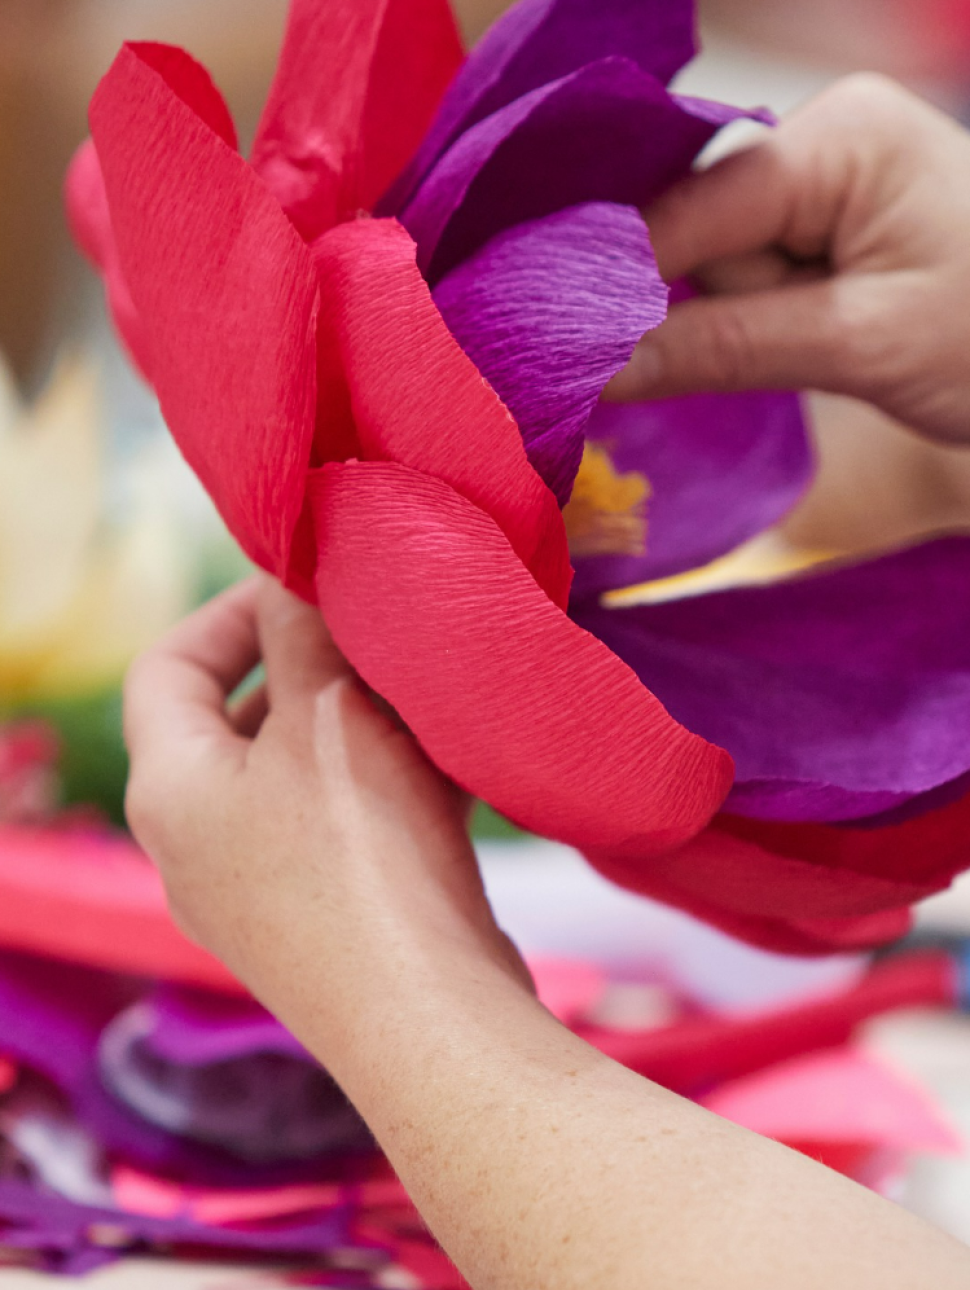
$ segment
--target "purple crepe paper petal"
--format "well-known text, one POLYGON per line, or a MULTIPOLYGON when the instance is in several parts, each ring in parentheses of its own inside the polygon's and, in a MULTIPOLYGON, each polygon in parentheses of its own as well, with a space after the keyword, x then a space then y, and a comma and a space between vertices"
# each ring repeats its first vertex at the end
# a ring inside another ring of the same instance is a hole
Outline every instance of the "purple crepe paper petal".
POLYGON ((453 335, 509 409, 519 426, 530 461, 563 506, 568 500, 582 456, 585 424, 607 381, 626 364, 642 334, 664 321, 668 291, 658 272, 644 222, 635 208, 599 203, 574 207, 501 233, 439 283, 433 296, 453 335))
POLYGON ((722 125, 751 113, 669 94, 662 84, 627 58, 612 57, 589 64, 573 74, 531 92, 472 127, 439 159, 399 218, 418 244, 420 266, 432 284, 503 229, 588 201, 606 201, 643 207, 687 171, 694 159, 722 125))
POLYGON ((798 396, 775 392, 750 392, 731 394, 708 394, 650 403, 620 404, 600 403, 587 424, 586 438, 605 447, 618 473, 639 471, 650 483, 645 554, 577 557, 571 600, 573 606, 599 593, 677 574, 709 563, 779 521, 801 496, 812 479, 814 460, 798 396))
POLYGON ((314 1061, 303 1046, 265 1009, 253 1000, 212 994, 165 985, 158 988, 143 1004, 152 1014, 152 1050, 165 1060, 186 1065, 209 1065, 260 1052, 274 1053, 314 1061))
POLYGON ((594 6, 587 0, 522 0, 498 19, 474 48, 450 88, 413 162, 382 204, 382 213, 391 213, 407 203, 432 165, 463 131, 527 93, 602 58, 622 55, 665 84, 696 54, 695 18, 692 0, 602 0, 594 6))
POLYGON ((738 779, 726 806, 733 812, 758 818, 802 821, 863 819, 958 779, 970 766, 970 538, 945 538, 862 564, 762 587, 740 589, 657 605, 611 610, 587 601, 572 615, 632 666, 678 721, 728 750, 735 759, 738 779))
POLYGON ((355 1211, 350 1203, 296 1222, 258 1228, 218 1227, 183 1218, 159 1218, 128 1213, 122 1210, 81 1205, 23 1183, 10 1181, 0 1182, 0 1241, 17 1248, 43 1250, 50 1269, 63 1272, 96 1267, 134 1249, 179 1244, 231 1252, 313 1257, 356 1245, 350 1230, 355 1211), (118 1238, 118 1249, 108 1250, 98 1244, 99 1229, 118 1238))
POLYGON ((346 1156, 317 1155, 313 1160, 261 1163, 243 1160, 222 1149, 168 1133, 133 1113, 104 1088, 96 1055, 103 1028, 137 995, 132 983, 102 972, 6 953, 0 954, 0 1051, 52 1081, 68 1098, 76 1115, 109 1153, 147 1170, 216 1186, 281 1183, 340 1176, 349 1163, 346 1156))
POLYGON ((921 794, 907 798, 903 802, 875 815, 855 819, 845 826, 860 829, 879 829, 901 824, 907 821, 958 802, 970 793, 970 771, 957 778, 921 794))
POLYGON ((257 1165, 296 1161, 329 1154, 374 1150, 372 1136, 339 1087, 283 1027, 257 1005, 235 1000, 226 1001, 174 991, 164 991, 121 1012, 102 1033, 99 1045, 100 1070, 106 1086, 129 1108, 143 1119, 169 1133, 221 1148, 257 1165))

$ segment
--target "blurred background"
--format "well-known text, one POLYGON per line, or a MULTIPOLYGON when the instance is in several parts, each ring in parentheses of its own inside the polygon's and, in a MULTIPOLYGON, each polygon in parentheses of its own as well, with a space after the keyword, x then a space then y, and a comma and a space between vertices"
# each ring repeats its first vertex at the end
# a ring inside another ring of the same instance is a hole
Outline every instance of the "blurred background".
MULTIPOLYGON (((126 365, 106 322, 99 284, 70 242, 60 193, 68 160, 86 133, 86 104, 122 39, 150 39, 182 44, 207 65, 230 103, 244 142, 251 136, 273 72, 286 9, 285 0, 0 0, 0 821, 46 821, 62 812, 119 823, 126 762, 120 734, 119 683, 130 658, 194 605, 245 572, 243 561, 165 433, 154 400, 126 365)), ((704 52, 676 83, 684 92, 788 112, 837 77, 857 69, 884 71, 970 124, 970 0, 700 0, 704 52)), ((798 967, 740 949, 680 918, 609 893, 560 849, 516 839, 485 812, 478 819, 487 879, 505 923, 529 953, 606 962, 620 980, 644 976, 644 943, 652 946, 651 962, 711 1008, 787 1006, 810 990, 844 988, 868 966, 854 961, 798 967)), ((940 528, 970 527, 970 454, 926 444, 849 399, 812 397, 812 415, 821 464, 817 483, 786 524, 790 538, 804 545, 846 553, 879 549, 940 528)), ((970 1142, 970 1023, 957 1011, 894 1013, 866 1031, 869 1048, 917 1078, 970 1142)), ((906 1202, 970 1242, 970 1155, 970 1149, 941 1158, 917 1153, 893 1186, 906 1202)), ((924 932, 935 939, 970 937, 970 888, 936 900, 922 915, 924 932)), ((500 0, 454 0, 463 33, 472 42, 506 5, 500 0)), ((664 1001, 658 994, 619 991, 612 1004, 641 1023, 664 1001)), ((144 1284, 168 1285, 158 1267, 144 1284)))

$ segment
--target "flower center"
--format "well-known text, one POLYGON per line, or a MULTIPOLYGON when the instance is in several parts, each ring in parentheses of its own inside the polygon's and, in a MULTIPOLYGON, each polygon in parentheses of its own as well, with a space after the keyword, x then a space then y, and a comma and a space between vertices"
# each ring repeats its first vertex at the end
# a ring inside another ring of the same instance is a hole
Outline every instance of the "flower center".
POLYGON ((587 441, 570 499, 563 511, 570 552, 573 557, 620 555, 643 556, 646 550, 647 521, 646 510, 652 487, 646 477, 638 472, 617 472, 606 447, 587 441))

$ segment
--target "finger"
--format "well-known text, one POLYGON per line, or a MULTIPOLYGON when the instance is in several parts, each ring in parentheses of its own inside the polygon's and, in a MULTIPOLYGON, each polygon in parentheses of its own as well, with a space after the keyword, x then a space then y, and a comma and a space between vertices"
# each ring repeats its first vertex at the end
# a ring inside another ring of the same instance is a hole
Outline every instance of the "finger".
POLYGON ((155 763, 181 764, 188 743, 202 739, 215 740, 228 747, 245 743, 233 728, 226 711, 226 699, 259 661, 259 646, 255 616, 257 584, 253 578, 220 595, 188 617, 134 663, 126 678, 124 711, 125 737, 133 762, 150 758, 155 763))
POLYGON ((875 326, 866 328, 852 285, 835 279, 744 295, 696 299, 674 307, 664 324, 643 338, 628 365, 607 387, 607 397, 616 401, 633 401, 707 391, 816 388, 868 397, 870 393, 878 335, 875 326))
POLYGON ((688 177, 666 192, 645 214, 663 276, 670 282, 713 262, 772 248, 779 248, 799 260, 825 259, 829 254, 854 193, 867 190, 896 146, 895 135, 886 129, 884 96, 895 99, 896 91, 882 89, 880 79, 861 77, 837 84, 786 119, 770 137, 755 146, 749 146, 688 177), (846 131, 846 121, 861 128, 846 131), (868 81, 877 81, 875 92, 868 81))
POLYGON ((644 212, 662 276, 670 283, 714 261, 747 256, 781 244, 787 226, 791 224, 796 197, 793 175, 775 139, 730 155, 710 168, 682 179, 644 212))
POLYGON ((353 671, 336 646, 317 608, 298 599, 272 579, 262 579, 258 597, 258 625, 260 645, 265 666, 270 707, 274 712, 289 709, 304 713, 308 710, 306 700, 336 679, 353 675, 353 671))

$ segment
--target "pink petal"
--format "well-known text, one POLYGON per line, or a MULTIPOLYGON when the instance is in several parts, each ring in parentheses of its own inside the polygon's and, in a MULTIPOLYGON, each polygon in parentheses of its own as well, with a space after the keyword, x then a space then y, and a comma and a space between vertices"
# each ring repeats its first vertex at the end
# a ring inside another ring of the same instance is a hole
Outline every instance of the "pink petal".
POLYGON ((710 817, 730 785, 731 766, 727 755, 681 728, 614 655, 567 618, 538 587, 492 519, 441 481, 389 462, 324 466, 309 485, 319 545, 318 590, 321 608, 337 642, 367 683, 394 705, 434 761, 455 780, 527 829, 583 847, 633 846, 645 860, 695 834, 710 817))
POLYGON ((206 99, 205 118, 181 97, 189 84, 198 92, 203 81, 186 72, 179 59, 146 58, 141 47, 125 47, 98 88, 91 109, 92 132, 102 167, 120 266, 142 325, 148 368, 171 432, 249 556, 282 578, 288 569, 293 536, 302 505, 316 407, 316 276, 305 246, 261 181, 206 120, 219 118, 212 101, 206 99))
POLYGON ((813 824, 778 824, 722 814, 705 831, 681 849, 643 867, 634 850, 590 853, 588 858, 607 877, 618 884, 686 910, 736 936, 775 951, 808 954, 877 946, 898 938, 909 930, 912 905, 947 886, 966 866, 966 844, 970 807, 970 796, 902 823, 872 829, 813 824))
POLYGON ((369 209, 414 153, 462 59, 460 40, 447 0, 296 0, 291 6, 288 27, 278 70, 254 145, 253 164, 274 190, 290 217, 308 240, 362 209, 369 209))
MULTIPOLYGON (((105 279, 109 306, 113 320, 133 360, 146 378, 150 380, 143 329, 120 265, 101 167, 93 142, 88 139, 77 151, 70 166, 66 182, 67 208, 73 234, 86 255, 101 271, 105 279)), ((142 60, 165 78, 175 93, 233 148, 237 147, 235 127, 229 110, 206 70, 181 49, 157 43, 139 43, 132 46, 142 60)))
POLYGON ((339 226, 314 243, 313 252, 321 281, 320 461, 353 455, 401 464, 437 477, 491 516, 508 539, 514 551, 551 598, 564 609, 572 577, 564 526, 556 500, 528 461, 522 439, 512 417, 449 332, 416 265, 416 246, 396 220, 364 220, 339 226), (360 443, 357 454, 345 450, 352 432, 360 443))
POLYGON ((183 937, 168 914, 163 886, 157 872, 138 847, 123 837, 98 832, 5 827, 0 833, 0 946, 133 975, 151 976, 238 994, 242 988, 221 964, 183 937))

